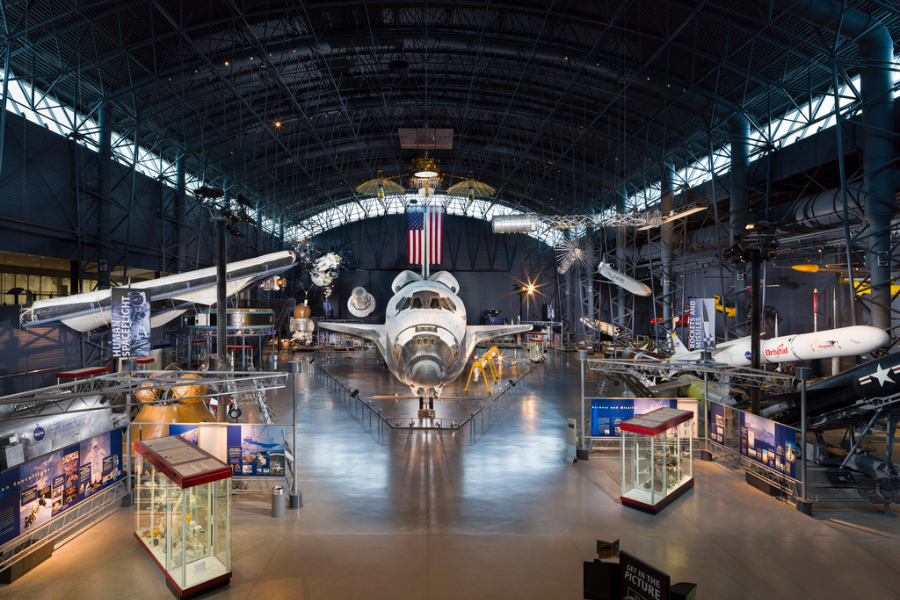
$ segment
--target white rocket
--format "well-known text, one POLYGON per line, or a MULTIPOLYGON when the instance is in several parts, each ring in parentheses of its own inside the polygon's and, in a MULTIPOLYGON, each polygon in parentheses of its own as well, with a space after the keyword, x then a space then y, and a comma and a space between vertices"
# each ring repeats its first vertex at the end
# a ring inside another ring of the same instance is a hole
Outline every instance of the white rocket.
POLYGON ((646 285, 629 276, 623 274, 612 268, 611 264, 601 261, 598 266, 598 272, 604 277, 628 291, 640 296, 649 296, 652 290, 646 285))
MULTIPOLYGON (((767 340, 760 340, 760 364, 779 363, 828 358, 856 356, 871 352, 889 343, 890 337, 884 330, 869 326, 853 326, 817 332, 778 337, 767 340)), ((745 337, 720 344, 711 353, 713 361, 739 367, 749 366, 751 362, 751 337, 745 337)), ((671 335, 675 350, 674 360, 699 360, 701 351, 688 351, 676 334, 671 335)))

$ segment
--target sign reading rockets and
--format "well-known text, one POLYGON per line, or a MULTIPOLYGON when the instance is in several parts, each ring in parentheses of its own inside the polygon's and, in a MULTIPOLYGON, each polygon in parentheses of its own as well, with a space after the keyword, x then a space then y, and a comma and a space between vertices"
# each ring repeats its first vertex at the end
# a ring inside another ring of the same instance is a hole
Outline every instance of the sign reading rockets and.
POLYGON ((614 438, 620 435, 619 426, 621 422, 660 408, 677 408, 677 399, 639 398, 622 398, 618 399, 591 399, 591 437, 605 437, 614 438))
POLYGON ((739 410, 740 442, 740 453, 747 458, 792 478, 796 478, 796 461, 799 460, 797 434, 797 430, 764 418, 739 410))
POLYGON ((144 356, 150 356, 150 304, 147 292, 124 287, 119 287, 112 290, 111 305, 112 352, 113 358, 144 356))
POLYGON ((0 546, 42 524, 91 496, 121 480, 122 476, 122 430, 116 429, 28 462, 0 474, 0 546))
POLYGON ((670 576, 659 570, 623 551, 619 553, 620 559, 620 583, 621 597, 636 600, 667 600, 670 595, 670 576))
POLYGON ((711 350, 716 348, 715 311, 715 300, 711 298, 691 298, 689 302, 690 311, 689 318, 689 348, 697 350, 711 350))

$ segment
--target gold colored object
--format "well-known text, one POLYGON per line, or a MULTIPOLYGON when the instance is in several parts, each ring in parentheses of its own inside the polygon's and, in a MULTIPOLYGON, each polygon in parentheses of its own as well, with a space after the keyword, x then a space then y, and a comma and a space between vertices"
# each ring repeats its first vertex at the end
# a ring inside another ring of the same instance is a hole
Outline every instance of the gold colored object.
POLYGON ((415 177, 428 179, 440 177, 441 172, 440 163, 437 159, 431 158, 427 157, 414 159, 412 163, 412 172, 415 177))
MULTIPOLYGON (((172 397, 180 399, 186 404, 191 404, 201 401, 207 390, 206 384, 195 384, 193 385, 182 385, 172 389, 172 397)), ((200 375, 193 373, 187 373, 180 378, 185 379, 201 379, 200 375)))
POLYGON ((492 196, 496 193, 496 189, 482 182, 468 178, 452 186, 447 189, 447 194, 460 196, 464 195, 471 200, 477 197, 488 197, 492 196))
POLYGON ((403 186, 387 178, 383 177, 383 172, 379 169, 377 178, 365 182, 356 188, 357 194, 375 196, 382 198, 387 194, 394 195, 406 193, 403 186))
POLYGON ((297 319, 306 319, 310 317, 311 313, 311 309, 306 305, 301 304, 296 306, 293 311, 293 317, 297 319))

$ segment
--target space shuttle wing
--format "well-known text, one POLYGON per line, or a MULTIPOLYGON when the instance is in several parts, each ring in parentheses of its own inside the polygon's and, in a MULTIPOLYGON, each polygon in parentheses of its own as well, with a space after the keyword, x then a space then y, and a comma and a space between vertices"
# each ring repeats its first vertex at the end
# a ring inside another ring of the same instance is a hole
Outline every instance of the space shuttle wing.
POLYGON ((362 338, 374 342, 379 351, 384 355, 386 348, 385 340, 386 332, 386 325, 368 324, 332 323, 320 321, 317 325, 323 329, 362 338))
POLYGON ((499 337, 530 331, 533 329, 532 325, 489 325, 487 326, 467 326, 466 331, 466 356, 469 356, 477 344, 483 341, 499 337))

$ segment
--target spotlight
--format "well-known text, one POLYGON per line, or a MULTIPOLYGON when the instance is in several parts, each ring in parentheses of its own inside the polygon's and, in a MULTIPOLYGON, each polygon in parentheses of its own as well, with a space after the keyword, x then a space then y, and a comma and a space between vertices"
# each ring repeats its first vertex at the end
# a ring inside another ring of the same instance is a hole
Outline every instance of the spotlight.
POLYGON ((515 381, 510 379, 509 381, 508 379, 508 386, 513 387, 517 386, 516 385, 515 381))
POLYGON ((253 208, 253 204, 249 198, 243 194, 238 194, 236 199, 237 203, 241 205, 249 208, 253 208))
POLYGON ((354 389, 350 394, 350 397, 354 399, 358 397, 359 395, 359 391, 358 389, 354 389))
POLYGON ((242 238, 246 237, 246 234, 242 231, 238 229, 233 225, 226 226, 226 231, 231 235, 235 237, 242 238))

